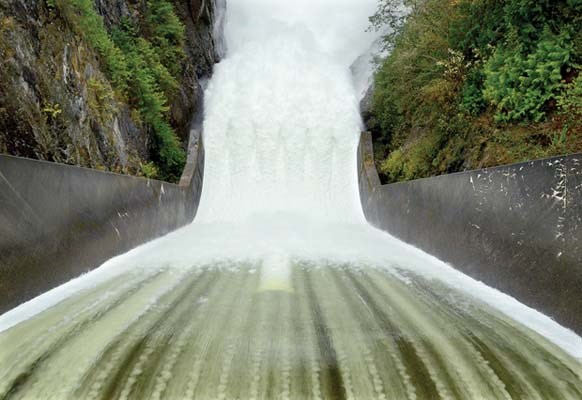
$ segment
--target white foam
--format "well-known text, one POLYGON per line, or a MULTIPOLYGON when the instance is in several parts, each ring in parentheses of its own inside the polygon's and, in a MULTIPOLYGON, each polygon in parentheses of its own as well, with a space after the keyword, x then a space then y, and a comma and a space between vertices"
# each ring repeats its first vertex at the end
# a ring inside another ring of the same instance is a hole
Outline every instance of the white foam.
MULTIPOLYGON (((0 331, 32 316, 83 289, 112 278, 125 271, 160 267, 187 268, 224 260, 266 259, 267 275, 274 282, 287 282, 291 258, 402 268, 441 281, 487 303, 541 334, 576 357, 582 358, 582 338, 543 315, 504 294, 462 274, 439 260, 366 224, 361 209, 357 184, 356 152, 361 126, 358 105, 362 84, 354 83, 349 69, 353 62, 370 48, 375 38, 365 31, 368 17, 375 9, 376 0, 230 0, 226 18, 227 57, 219 64, 207 90, 204 141, 206 150, 204 188, 198 216, 193 224, 111 260, 96 270, 48 292, 0 316, 0 331)), ((358 83, 366 77, 358 74, 358 83)))

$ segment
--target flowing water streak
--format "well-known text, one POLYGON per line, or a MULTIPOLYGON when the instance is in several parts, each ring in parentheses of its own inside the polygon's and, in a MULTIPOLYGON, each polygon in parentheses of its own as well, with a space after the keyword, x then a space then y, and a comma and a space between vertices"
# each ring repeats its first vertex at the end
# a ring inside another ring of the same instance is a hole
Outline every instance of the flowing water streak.
POLYGON ((231 0, 226 18, 227 56, 218 66, 206 94, 205 141, 206 163, 202 201, 194 224, 112 260, 93 272, 0 316, 0 399, 71 398, 96 399, 431 399, 582 399, 582 365, 575 357, 582 357, 582 339, 521 303, 459 273, 438 260, 365 224, 358 198, 355 152, 361 127, 358 106, 363 74, 350 74, 375 39, 364 31, 377 0, 231 0))
POLYGON ((289 287, 267 287, 262 280, 264 263, 229 263, 185 270, 163 269, 149 276, 127 276, 127 283, 116 279, 93 290, 86 290, 40 315, 0 334, 0 365, 11 365, 0 370, 0 399, 70 398, 99 399, 121 398, 126 399, 251 399, 255 398, 314 399, 579 399, 582 395, 582 371, 579 363, 545 340, 485 305, 420 276, 403 271, 407 282, 380 268, 289 260, 289 287), (104 289, 112 293, 108 298, 98 299, 104 289), (63 323, 67 316, 73 316, 70 324, 63 323))

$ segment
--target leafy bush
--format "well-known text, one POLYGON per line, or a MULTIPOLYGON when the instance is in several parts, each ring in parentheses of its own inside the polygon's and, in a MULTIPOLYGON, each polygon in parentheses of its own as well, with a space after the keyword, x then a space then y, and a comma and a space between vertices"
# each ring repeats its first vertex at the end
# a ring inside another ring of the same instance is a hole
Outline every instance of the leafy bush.
POLYGON ((154 179, 158 178, 159 174, 159 172, 155 164, 151 162, 144 164, 140 163, 140 171, 143 176, 150 179, 154 179))
POLYGON ((53 104, 49 103, 48 103, 42 108, 42 112, 49 116, 50 118, 55 119, 60 115, 63 111, 58 103, 53 104))
POLYGON ((435 170, 434 160, 437 158, 438 147, 434 142, 439 140, 438 135, 425 135, 415 142, 410 144, 405 150, 401 149, 393 151, 385 161, 381 165, 380 171, 385 175, 387 175, 391 181, 406 181, 423 177, 428 175, 435 170))
POLYGON ((504 15, 503 2, 496 0, 475 0, 473 1, 461 1, 458 5, 458 18, 455 18, 451 23, 448 40, 451 47, 463 53, 468 60, 472 60, 486 58, 491 55, 493 47, 502 41, 508 28, 503 24, 504 15))
POLYGON ((395 150, 381 163, 380 172, 388 176, 389 180, 394 182, 396 181, 403 180, 403 175, 404 163, 402 151, 398 150, 395 150))
POLYGON ((147 25, 150 31, 150 40, 161 62, 175 75, 179 74, 180 64, 185 55, 183 49, 185 30, 183 25, 175 13, 172 4, 165 0, 148 0, 147 25))
POLYGON ((172 180, 178 180, 185 163, 185 153, 172 128, 166 120, 165 115, 168 111, 167 98, 178 85, 176 80, 161 61, 150 42, 136 34, 136 29, 126 21, 122 28, 115 30, 113 36, 117 45, 123 50, 132 73, 129 79, 129 95, 140 114, 141 120, 153 129, 155 136, 156 160, 158 164, 161 177, 172 180))
POLYGON ((380 157, 377 163, 382 176, 388 181, 407 180, 460 170, 464 168, 489 166, 561 154, 565 151, 582 151, 582 118, 582 97, 579 74, 582 55, 582 0, 379 0, 378 12, 370 20, 375 28, 392 27, 392 32, 384 38, 391 53, 383 60, 376 74, 372 110, 373 131, 380 157), (402 4, 408 6, 409 16, 402 18, 402 4))
POLYGON ((109 83, 104 80, 99 80, 91 77, 87 82, 88 92, 88 105, 101 119, 103 121, 110 119, 114 110, 115 98, 114 93, 109 83))
POLYGON ((460 110, 466 114, 473 116, 478 116, 486 109, 487 105, 483 95, 484 74, 480 69, 476 68, 469 73, 465 82, 461 93, 460 110))
POLYGON ((485 82, 483 96, 496 110, 496 120, 504 122, 530 120, 538 122, 545 117, 549 102, 555 99, 563 87, 561 70, 568 65, 571 57, 572 47, 568 34, 552 35, 547 31, 547 37, 539 42, 535 50, 527 55, 523 55, 512 50, 501 48, 496 51, 493 56, 485 65, 485 82))
POLYGON ((566 114, 570 121, 577 121, 581 126, 582 116, 582 75, 580 75, 569 84, 565 86, 565 90, 559 98, 558 103, 561 111, 566 114))
POLYGON ((58 7, 64 14, 67 19, 75 26, 78 33, 88 41, 90 45, 98 51, 106 73, 118 92, 124 94, 127 89, 127 82, 130 72, 124 56, 119 48, 115 44, 109 35, 106 29, 102 17, 96 12, 93 0, 55 0, 58 7))

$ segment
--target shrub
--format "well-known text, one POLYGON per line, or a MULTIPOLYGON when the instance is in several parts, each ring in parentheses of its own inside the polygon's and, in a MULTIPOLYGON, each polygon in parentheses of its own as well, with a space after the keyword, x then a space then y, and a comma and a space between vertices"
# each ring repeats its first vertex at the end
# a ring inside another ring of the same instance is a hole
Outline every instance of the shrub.
POLYGON ((485 80, 483 97, 494 106, 496 112, 495 116, 497 121, 505 122, 527 120, 540 121, 545 117, 548 105, 551 100, 556 100, 558 94, 563 87, 561 70, 569 63, 572 51, 572 47, 568 34, 553 35, 547 31, 547 37, 539 42, 535 50, 531 53, 524 55, 511 49, 499 48, 485 65, 485 80))
POLYGON ((381 167, 381 172, 389 178, 389 181, 395 182, 401 180, 403 177, 403 172, 404 164, 403 155, 400 150, 395 150, 382 162, 381 167))
POLYGON ((78 34, 85 38, 92 47, 96 49, 99 54, 106 73, 114 86, 119 93, 125 94, 127 87, 127 82, 131 72, 129 70, 124 56, 119 48, 115 44, 109 35, 106 29, 102 18, 96 11, 92 0, 56 0, 59 8, 76 29, 78 34))
POLYGON ((486 108, 487 104, 483 96, 483 85, 485 76, 480 68, 474 68, 468 75, 463 87, 461 94, 460 106, 460 110, 466 114, 473 116, 477 116, 483 112, 486 108))
POLYGON ((569 84, 565 86, 565 90, 558 99, 558 104, 561 111, 563 113, 572 121, 577 121, 579 124, 582 119, 582 75, 580 75, 569 84))
POLYGON ((155 164, 151 162, 144 164, 140 163, 140 173, 145 177, 150 179, 154 179, 158 178, 159 174, 159 172, 155 164))
POLYGON ((175 13, 172 3, 165 0, 149 0, 147 3, 147 25, 150 31, 150 40, 156 52, 159 59, 171 71, 174 76, 178 74, 180 70, 180 64, 185 55, 183 49, 185 30, 183 25, 175 13))
POLYGON ((378 11, 371 20, 372 26, 395 28, 386 38, 386 46, 392 51, 381 63, 376 76, 370 121, 374 123, 374 138, 380 149, 378 164, 383 178, 389 181, 406 180, 457 171, 469 167, 489 166, 560 154, 566 148, 570 151, 582 151, 582 132, 580 128, 582 101, 579 73, 582 55, 582 0, 379 0, 378 11), (408 5, 409 15, 402 18, 402 4, 408 5))
POLYGON ((49 103, 48 103, 42 108, 42 112, 44 113, 52 119, 56 119, 63 111, 58 103, 53 104, 49 103))
POLYGON ((116 42, 125 52, 132 74, 129 79, 130 85, 130 94, 143 122, 152 129, 155 134, 154 146, 156 150, 155 159, 158 163, 160 175, 163 179, 175 180, 179 178, 185 162, 185 153, 174 131, 166 120, 165 115, 168 111, 167 100, 169 93, 177 87, 177 83, 159 59, 148 41, 141 37, 136 37, 131 29, 126 31, 120 30, 115 33, 116 42))

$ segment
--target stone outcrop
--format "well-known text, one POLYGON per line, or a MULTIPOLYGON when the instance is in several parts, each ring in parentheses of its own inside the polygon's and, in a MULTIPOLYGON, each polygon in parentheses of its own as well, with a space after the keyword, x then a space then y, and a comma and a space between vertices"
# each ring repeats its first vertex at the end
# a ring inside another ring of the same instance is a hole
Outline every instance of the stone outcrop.
MULTIPOLYGON (((79 37, 49 0, 5 0, 0 3, 0 153, 131 174, 140 174, 140 165, 150 160, 152 134, 140 124, 139 119, 126 103, 116 95, 105 74, 96 51, 79 37)), ((218 57, 213 38, 214 16, 214 3, 209 0, 183 0, 174 2, 175 9, 186 29, 185 56, 179 78, 179 88, 169 103, 171 124, 186 148, 191 120, 201 104, 202 91, 200 81, 209 76, 218 57)), ((147 5, 147 1, 131 2, 120 0, 95 0, 96 9, 102 16, 107 27, 114 27, 125 18, 137 18, 147 5)))

